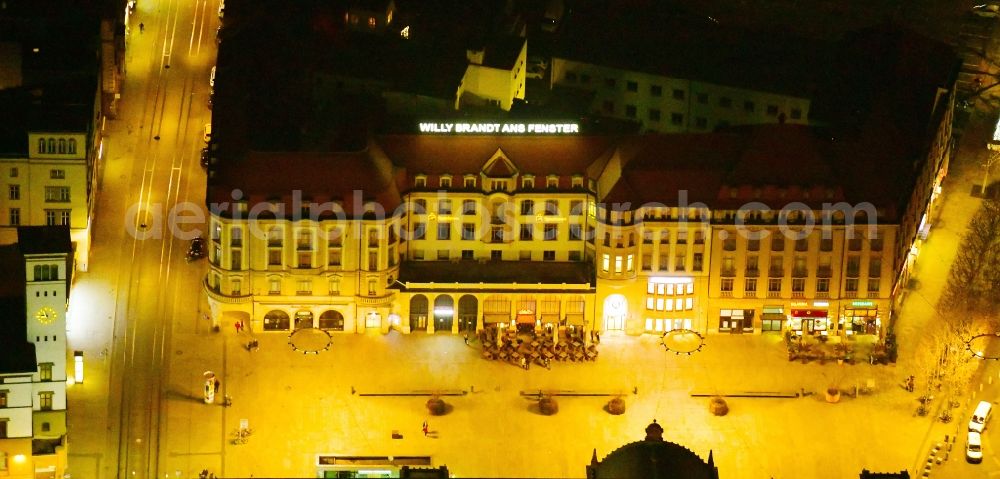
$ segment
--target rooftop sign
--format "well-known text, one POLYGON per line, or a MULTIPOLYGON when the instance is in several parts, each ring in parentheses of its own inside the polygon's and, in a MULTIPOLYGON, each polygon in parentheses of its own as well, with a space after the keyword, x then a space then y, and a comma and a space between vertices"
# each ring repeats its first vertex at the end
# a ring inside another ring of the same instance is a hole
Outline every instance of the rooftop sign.
POLYGON ((580 133, 578 123, 535 123, 513 122, 500 122, 496 123, 486 122, 441 123, 422 122, 418 124, 420 133, 441 134, 465 134, 469 135, 480 134, 516 134, 539 135, 563 135, 580 133))

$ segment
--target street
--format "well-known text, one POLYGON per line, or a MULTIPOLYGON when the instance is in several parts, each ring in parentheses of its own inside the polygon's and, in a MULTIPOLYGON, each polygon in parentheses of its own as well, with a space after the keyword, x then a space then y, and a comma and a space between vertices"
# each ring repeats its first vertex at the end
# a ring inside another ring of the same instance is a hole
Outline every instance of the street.
POLYGON ((73 436, 69 469, 80 477, 155 477, 159 471, 162 431, 161 397, 169 365, 167 359, 174 318, 198 318, 198 297, 204 265, 184 261, 189 239, 171 233, 168 222, 171 207, 186 202, 203 209, 205 175, 199 164, 203 128, 208 119, 209 72, 216 58, 217 0, 178 1, 139 2, 128 41, 123 101, 119 119, 108 123, 106 133, 108 153, 98 190, 93 252, 98 264, 77 281, 69 310, 73 318, 68 335, 73 348, 86 351, 88 380, 71 393, 69 426, 73 436))

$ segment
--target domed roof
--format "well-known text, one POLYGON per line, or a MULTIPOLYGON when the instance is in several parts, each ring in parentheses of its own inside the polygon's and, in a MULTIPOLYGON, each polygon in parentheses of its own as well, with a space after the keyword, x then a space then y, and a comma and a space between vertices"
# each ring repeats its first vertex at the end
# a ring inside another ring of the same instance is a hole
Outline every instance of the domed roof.
POLYGON ((632 479, 718 479, 718 473, 710 451, 708 462, 704 461, 695 453, 682 446, 662 440, 663 428, 654 420, 646 429, 647 436, 644 440, 627 444, 610 453, 603 461, 596 462, 596 453, 588 470, 588 479, 632 479))

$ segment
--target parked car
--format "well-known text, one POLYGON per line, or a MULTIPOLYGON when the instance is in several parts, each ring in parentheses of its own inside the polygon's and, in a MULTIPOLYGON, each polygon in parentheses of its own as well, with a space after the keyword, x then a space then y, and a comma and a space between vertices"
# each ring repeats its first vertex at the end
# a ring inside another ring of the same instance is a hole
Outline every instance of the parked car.
POLYGON ((1000 6, 993 4, 980 4, 982 5, 977 5, 972 8, 972 13, 978 16, 986 18, 997 18, 1000 14, 1000 6))
POLYGON ((204 239, 200 236, 192 239, 187 255, 187 261, 195 260, 203 258, 205 255, 205 250, 204 239))
POLYGON ((205 143, 209 143, 211 141, 212 137, 212 127, 211 123, 206 123, 204 128, 203 139, 205 143))
POLYGON ((974 463, 981 463, 983 456, 981 438, 981 434, 973 431, 969 431, 967 436, 966 457, 967 462, 974 463))
POLYGON ((209 149, 206 147, 201 150, 201 152, 200 163, 202 168, 207 169, 209 165, 209 149))

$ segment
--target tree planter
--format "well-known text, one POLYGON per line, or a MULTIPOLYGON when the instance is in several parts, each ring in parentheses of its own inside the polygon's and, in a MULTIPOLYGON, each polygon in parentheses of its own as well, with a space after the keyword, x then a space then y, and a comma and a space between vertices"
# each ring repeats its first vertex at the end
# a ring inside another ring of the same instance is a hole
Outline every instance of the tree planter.
POLYGON ((825 398, 826 402, 831 403, 835 403, 839 402, 841 395, 839 388, 829 387, 826 391, 825 398))
POLYGON ((555 415, 558 411, 558 404, 555 399, 549 396, 545 396, 540 399, 538 403, 539 410, 541 414, 546 415, 555 415))
POLYGON ((605 409, 609 414, 616 415, 620 415, 625 412, 626 406, 624 399, 620 397, 615 397, 608 402, 605 409))
POLYGON ((435 416, 439 416, 444 415, 447 411, 447 404, 440 398, 435 396, 427 400, 426 406, 430 415, 435 416))
POLYGON ((729 410, 727 402, 721 397, 714 397, 710 399, 709 406, 709 411, 714 415, 718 416, 722 416, 727 415, 729 410))

